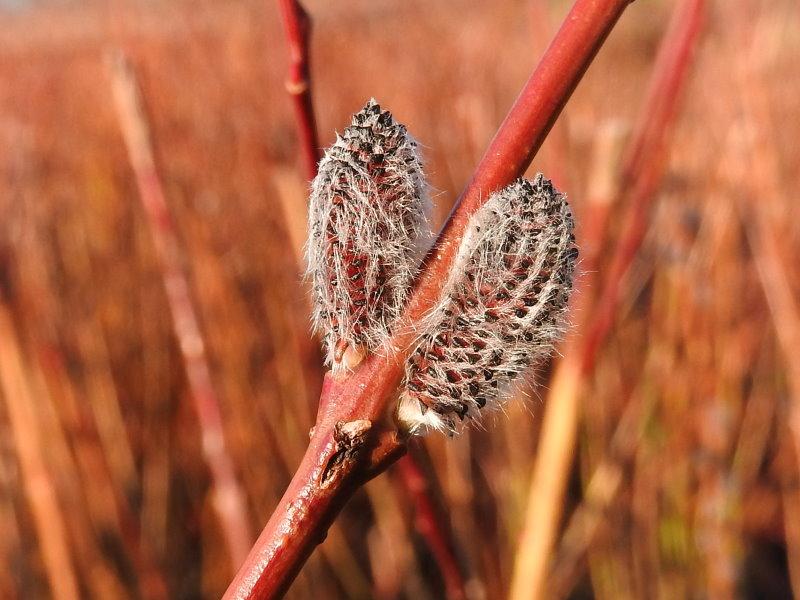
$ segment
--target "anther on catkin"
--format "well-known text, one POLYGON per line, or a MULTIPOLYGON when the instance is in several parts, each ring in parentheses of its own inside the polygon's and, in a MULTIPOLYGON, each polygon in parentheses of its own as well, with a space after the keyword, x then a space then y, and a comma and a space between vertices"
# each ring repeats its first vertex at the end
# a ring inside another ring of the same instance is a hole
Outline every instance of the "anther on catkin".
POLYGON ((422 335, 405 365, 405 377, 397 411, 398 422, 410 433, 423 433, 430 429, 455 432, 457 422, 476 417, 482 408, 497 406, 507 392, 511 381, 549 354, 563 327, 564 314, 571 290, 574 267, 578 254, 573 233, 573 218, 565 197, 554 189, 550 182, 539 173, 532 181, 520 179, 492 196, 472 217, 444 287, 442 299, 421 326, 422 335))
POLYGON ((319 164, 319 172, 312 184, 309 212, 308 273, 311 277, 314 303, 313 320, 315 328, 323 335, 327 362, 336 371, 352 366, 368 351, 373 351, 388 339, 391 325, 401 312, 421 255, 416 243, 425 225, 426 191, 421 161, 416 144, 403 125, 395 122, 388 111, 383 111, 374 100, 370 100, 328 150, 319 164))

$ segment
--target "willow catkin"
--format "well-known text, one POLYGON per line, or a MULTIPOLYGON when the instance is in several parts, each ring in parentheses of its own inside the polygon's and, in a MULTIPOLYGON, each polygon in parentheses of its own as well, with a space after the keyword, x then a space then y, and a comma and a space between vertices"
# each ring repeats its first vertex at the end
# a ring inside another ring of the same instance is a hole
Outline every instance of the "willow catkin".
POLYGON ((326 152, 312 185, 309 213, 308 272, 311 278, 314 302, 313 319, 316 330, 322 334, 326 350, 326 361, 335 370, 347 368, 367 352, 373 351, 388 339, 391 326, 400 313, 407 298, 420 255, 417 244, 425 224, 426 191, 422 166, 416 143, 403 125, 395 122, 388 111, 383 111, 373 98, 352 119, 352 123, 326 152))
POLYGON ((421 433, 431 429, 454 431, 457 421, 476 417, 484 407, 498 406, 512 381, 532 365, 549 354, 562 329, 563 317, 572 286, 573 273, 578 251, 574 242, 572 214, 564 196, 554 189, 550 181, 539 174, 531 181, 520 179, 492 196, 472 217, 445 285, 442 299, 421 325, 422 335, 406 363, 404 380, 397 413, 398 419, 406 431, 421 433))

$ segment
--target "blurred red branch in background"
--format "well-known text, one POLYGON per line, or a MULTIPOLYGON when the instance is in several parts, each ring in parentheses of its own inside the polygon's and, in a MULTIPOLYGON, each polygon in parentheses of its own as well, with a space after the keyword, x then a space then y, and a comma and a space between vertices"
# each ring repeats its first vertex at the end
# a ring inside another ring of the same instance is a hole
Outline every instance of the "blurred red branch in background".
POLYGON ((300 140, 300 149, 308 181, 315 177, 320 156, 320 151, 314 111, 312 102, 309 57, 309 42, 311 22, 305 10, 297 0, 279 0, 281 15, 286 35, 290 61, 286 88, 293 102, 300 140))
MULTIPOLYGON (((401 378, 403 359, 414 336, 413 327, 400 327, 389 346, 394 350, 389 355, 369 357, 348 379, 338 379, 327 376, 323 387, 317 421, 308 449, 285 494, 226 594, 226 598, 275 598, 284 593, 316 545, 324 539, 327 529, 344 504, 365 481, 383 471, 405 451, 405 444, 387 418, 388 408, 401 378)), ((565 104, 607 36, 628 4, 628 0, 577 0, 490 145, 428 256, 403 320, 407 326, 417 322, 435 303, 471 214, 480 207, 491 192, 511 182, 525 171, 565 104)))
POLYGON ((640 112, 640 124, 634 131, 636 135, 628 146, 635 152, 628 152, 622 166, 621 193, 627 196, 629 204, 625 222, 610 264, 605 273, 602 292, 592 312, 592 322, 584 341, 581 370, 588 375, 593 369, 599 348, 611 329, 622 286, 622 281, 635 257, 647 230, 649 212, 653 197, 664 171, 665 152, 679 99, 688 77, 693 55, 705 14, 706 0, 683 0, 674 10, 672 19, 659 52, 646 97, 649 101, 640 112))
MULTIPOLYGON (((628 200, 627 211, 614 253, 604 274, 602 291, 595 305, 587 292, 588 280, 583 280, 574 313, 584 319, 563 350, 564 359, 559 364, 551 382, 528 503, 526 522, 520 542, 511 595, 515 599, 543 597, 547 568, 561 515, 568 474, 571 467, 579 414, 580 391, 584 381, 593 371, 597 355, 613 324, 625 277, 645 236, 653 197, 664 170, 666 145, 680 95, 686 81, 705 12, 705 0, 684 0, 676 6, 660 47, 638 122, 623 159, 617 193, 628 200)), ((596 256, 590 256, 590 262, 581 265, 589 275, 597 270, 596 256)))
POLYGON ((454 542, 446 517, 442 512, 443 506, 438 502, 439 496, 431 488, 436 476, 430 469, 423 469, 416 454, 424 450, 424 446, 409 449, 409 453, 401 458, 396 465, 406 492, 412 499, 416 529, 424 539, 430 552, 438 566, 444 583, 447 598, 453 600, 466 598, 465 586, 459 563, 455 553, 454 542))
POLYGON ((174 331, 183 360, 188 385, 202 435, 202 451, 210 471, 212 482, 212 504, 219 518, 233 568, 244 560, 252 540, 245 497, 235 473, 234 464, 226 447, 221 410, 218 397, 213 387, 203 339, 189 284, 182 265, 181 247, 173 220, 167 204, 151 146, 150 133, 144 105, 132 66, 123 54, 119 53, 111 58, 112 85, 120 124, 138 187, 141 202, 157 253, 174 331))
POLYGON ((42 555, 42 566, 48 581, 52 597, 58 600, 77 600, 80 596, 78 581, 71 556, 66 525, 66 516, 60 507, 53 477, 48 468, 43 449, 48 443, 42 439, 42 429, 37 417, 37 403, 28 382, 23 354, 4 295, 4 290, 0 288, 0 391, 4 400, 22 475, 25 495, 29 505, 42 555))

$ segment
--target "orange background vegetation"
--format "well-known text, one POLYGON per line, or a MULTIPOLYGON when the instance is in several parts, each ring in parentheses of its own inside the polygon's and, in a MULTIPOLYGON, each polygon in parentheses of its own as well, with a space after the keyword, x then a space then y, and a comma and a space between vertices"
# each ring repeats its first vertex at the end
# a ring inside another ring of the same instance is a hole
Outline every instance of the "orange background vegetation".
MULTIPOLYGON (((309 333, 308 296, 301 277, 306 197, 290 104, 283 85, 288 57, 273 2, 55 2, 0 14, 0 598, 66 597, 48 570, 47 551, 61 552, 83 597, 155 597, 162 581, 172 598, 219 597, 234 573, 209 496, 209 476, 152 241, 128 160, 112 98, 107 54, 121 47, 135 66, 147 106, 159 172, 174 219, 224 419, 226 439, 247 503, 253 535, 267 521, 304 449, 322 379, 318 346, 309 333)), ((624 282, 615 325, 582 392, 578 440, 560 532, 548 569, 552 592, 577 598, 784 597, 800 592, 800 479, 794 440, 800 436, 800 367, 790 337, 798 328, 798 177, 800 11, 790 0, 730 2, 712 1, 669 143, 644 242, 624 282), (587 504, 587 485, 601 464, 619 475, 612 494, 597 506, 587 504), (569 519, 588 510, 598 521, 590 537, 569 519), (634 431, 621 450, 615 433, 623 413, 634 431), (587 547, 576 558, 574 535, 587 547)), ((536 1, 307 1, 313 21, 313 85, 321 142, 325 146, 372 95, 421 141, 435 193, 434 227, 441 223, 568 7, 568 3, 536 1)), ((433 437, 426 442, 471 598, 500 598, 507 595, 525 513, 547 389, 545 368, 538 386, 454 441, 433 437)), ((440 598, 444 588, 400 479, 391 470, 357 494, 293 586, 291 598, 440 598)), ((640 0, 629 7, 576 92, 530 171, 544 170, 570 196, 581 236, 593 171, 615 159, 596 152, 600 138, 634 123, 672 3, 640 0)), ((613 206, 596 276, 600 287, 626 209, 624 192, 613 206)))

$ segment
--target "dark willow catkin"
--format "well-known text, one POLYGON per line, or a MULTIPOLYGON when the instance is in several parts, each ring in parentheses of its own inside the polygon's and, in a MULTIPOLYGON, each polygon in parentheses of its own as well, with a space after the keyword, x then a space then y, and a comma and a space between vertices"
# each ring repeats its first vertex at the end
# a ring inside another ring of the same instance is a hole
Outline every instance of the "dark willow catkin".
POLYGON ((312 185, 309 214, 308 272, 312 281, 314 304, 313 320, 316 330, 323 334, 327 362, 336 371, 352 366, 368 351, 373 351, 389 338, 390 327, 400 313, 407 298, 419 257, 417 243, 424 226, 424 214, 427 201, 424 177, 416 143, 403 125, 395 122, 388 111, 383 111, 373 99, 352 117, 352 123, 326 152, 312 185))
MULTIPOLYGON (((476 417, 484 407, 497 406, 513 380, 549 353, 561 330, 577 256, 571 212, 565 198, 540 174, 531 181, 521 179, 492 196, 471 218, 438 303, 416 328, 420 335, 407 363, 396 415, 403 429, 416 433, 432 429, 454 431, 458 421, 476 417)), ((427 201, 423 172, 416 144, 403 127, 371 99, 326 153, 312 186, 307 254, 314 299, 314 324, 324 337, 327 361, 335 371, 347 370, 390 339, 391 330, 405 306, 420 255, 418 251, 427 201)))
POLYGON ((531 181, 521 179, 493 195, 472 217, 445 285, 442 299, 420 326, 421 335, 417 345, 407 361, 397 415, 402 427, 411 432, 423 432, 429 429, 455 431, 457 421, 475 417, 483 407, 497 406, 512 380, 549 353, 562 328, 564 313, 571 290, 574 267, 578 253, 574 242, 572 214, 564 196, 555 190, 550 182, 540 174, 531 181))

